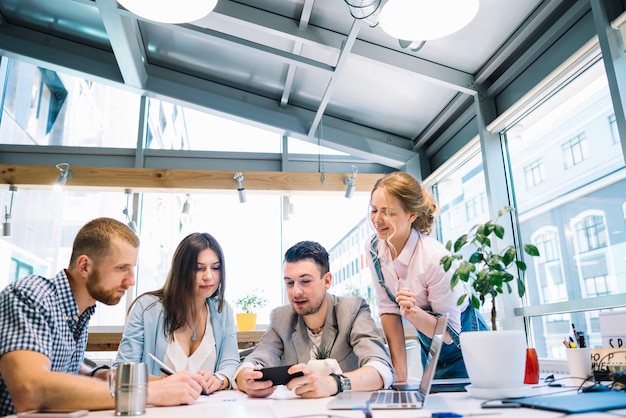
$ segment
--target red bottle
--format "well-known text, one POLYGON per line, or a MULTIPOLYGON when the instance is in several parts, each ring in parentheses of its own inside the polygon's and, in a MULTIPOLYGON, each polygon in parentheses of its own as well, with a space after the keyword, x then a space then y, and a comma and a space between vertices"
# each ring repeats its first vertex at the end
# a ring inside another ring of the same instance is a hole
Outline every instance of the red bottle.
POLYGON ((526 348, 526 362, 525 373, 524 384, 537 384, 539 380, 539 364, 537 354, 535 348, 526 348))

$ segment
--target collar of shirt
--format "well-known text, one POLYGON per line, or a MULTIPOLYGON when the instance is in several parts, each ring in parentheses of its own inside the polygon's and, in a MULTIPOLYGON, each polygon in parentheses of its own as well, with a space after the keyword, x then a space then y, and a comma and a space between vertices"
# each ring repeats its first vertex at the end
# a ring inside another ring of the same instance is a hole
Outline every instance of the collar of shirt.
POLYGON ((53 281, 57 289, 60 305, 64 315, 64 317, 69 327, 75 331, 80 330, 89 320, 95 311, 95 304, 86 309, 83 313, 79 315, 78 308, 74 295, 69 284, 69 279, 64 269, 53 278, 53 281))
POLYGON ((384 243, 384 250, 380 252, 379 258, 382 263, 399 263, 406 268, 410 263, 418 243, 419 239, 419 235, 418 231, 412 228, 408 239, 403 249, 398 257, 394 260, 391 259, 391 255, 389 245, 387 241, 383 241, 384 243))

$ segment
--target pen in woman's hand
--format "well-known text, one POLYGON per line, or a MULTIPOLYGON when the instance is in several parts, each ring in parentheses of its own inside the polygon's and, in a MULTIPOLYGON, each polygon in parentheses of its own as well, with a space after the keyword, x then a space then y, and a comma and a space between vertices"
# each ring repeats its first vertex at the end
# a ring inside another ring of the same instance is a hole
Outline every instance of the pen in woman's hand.
MULTIPOLYGON (((161 372, 169 376, 175 373, 172 369, 170 369, 167 365, 150 353, 148 353, 151 359, 155 361, 160 367, 161 372)), ((207 391, 202 390, 200 395, 208 395, 207 391)))
POLYGON ((174 374, 175 372, 171 369, 164 363, 151 353, 148 353, 149 357, 157 363, 160 367, 161 372, 169 376, 170 375, 174 374))

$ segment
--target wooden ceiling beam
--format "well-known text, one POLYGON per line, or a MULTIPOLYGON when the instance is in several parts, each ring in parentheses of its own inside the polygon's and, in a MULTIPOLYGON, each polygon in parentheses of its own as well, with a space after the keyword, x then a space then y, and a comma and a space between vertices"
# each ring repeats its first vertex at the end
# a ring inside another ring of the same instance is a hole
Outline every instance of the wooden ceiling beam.
MULTIPOLYGON (((237 190, 238 184, 233 177, 236 171, 192 170, 144 168, 85 167, 72 165, 70 169, 72 176, 65 186, 68 190, 101 188, 116 190, 129 189, 134 192, 149 191, 163 191, 198 192, 216 190, 237 190)), ((243 171, 244 178, 243 187, 247 190, 261 191, 326 192, 345 191, 346 187, 344 180, 352 175, 352 173, 325 173, 325 183, 321 183, 320 173, 300 172, 243 171)), ((60 173, 54 166, 22 165, 0 164, 1 183, 34 188, 51 187, 60 173)), ((370 191, 374 183, 382 174, 361 173, 357 175, 355 183, 356 191, 370 191)))

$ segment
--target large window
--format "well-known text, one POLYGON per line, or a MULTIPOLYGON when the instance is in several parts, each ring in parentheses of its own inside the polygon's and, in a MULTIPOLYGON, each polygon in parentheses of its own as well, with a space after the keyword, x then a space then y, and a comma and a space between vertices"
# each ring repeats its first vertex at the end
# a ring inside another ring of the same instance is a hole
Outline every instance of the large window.
POLYGON ((591 346, 601 346, 599 329, 597 325, 598 310, 584 310, 577 304, 579 300, 626 293, 626 227, 622 209, 626 201, 626 171, 620 143, 616 139, 615 119, 602 62, 598 61, 545 101, 533 111, 517 122, 515 135, 507 138, 508 156, 519 216, 522 241, 537 245, 542 255, 531 261, 527 275, 528 303, 530 307, 542 307, 546 313, 531 317, 531 332, 540 356, 565 357, 560 343, 571 329, 571 323, 589 336, 591 346), (536 161, 554 157, 563 157, 562 164, 548 164, 541 172, 541 181, 537 183, 536 161), (570 305, 569 313, 550 313, 550 304, 566 302, 570 305))
POLYGON ((140 97, 136 94, 73 76, 46 69, 15 60, 9 60, 5 77, 6 83, 0 128, 0 142, 11 144, 133 148, 136 147, 140 97))

